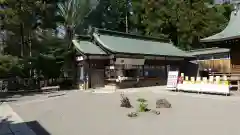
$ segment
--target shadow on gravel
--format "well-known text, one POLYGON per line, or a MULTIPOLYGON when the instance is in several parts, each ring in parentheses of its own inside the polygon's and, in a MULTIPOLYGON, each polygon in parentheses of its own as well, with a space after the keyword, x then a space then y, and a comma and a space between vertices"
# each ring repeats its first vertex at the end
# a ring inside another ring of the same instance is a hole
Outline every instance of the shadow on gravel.
POLYGON ((65 94, 59 94, 55 95, 51 95, 47 97, 49 98, 54 97, 57 97, 67 95, 65 94))
POLYGON ((3 102, 9 102, 18 101, 19 98, 24 97, 40 95, 42 95, 55 94, 56 92, 56 95, 48 96, 51 97, 62 96, 65 94, 57 94, 62 91, 61 90, 57 91, 26 91, 10 92, 1 92, 0 90, 0 103, 3 102))
POLYGON ((18 100, 7 99, 3 99, 1 100, 0 98, 0 103, 7 102, 11 102, 16 101, 18 100))
POLYGON ((45 128, 41 126, 39 122, 35 121, 31 121, 29 122, 25 122, 29 127, 30 128, 34 131, 36 135, 51 135, 45 128))
POLYGON ((4 118, 4 119, 0 117, 0 135, 52 135, 42 126, 41 126, 39 122, 35 121, 26 122, 20 123, 15 123, 9 120, 9 118, 4 118), (26 130, 30 128, 32 130, 26 130))

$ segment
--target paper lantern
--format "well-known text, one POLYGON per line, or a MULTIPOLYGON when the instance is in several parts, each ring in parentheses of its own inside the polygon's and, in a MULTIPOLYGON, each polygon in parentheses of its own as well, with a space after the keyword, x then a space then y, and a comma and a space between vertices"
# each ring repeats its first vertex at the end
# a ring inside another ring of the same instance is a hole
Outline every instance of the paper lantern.
POLYGON ((220 84, 220 76, 216 76, 215 78, 215 82, 216 84, 220 84))
POLYGON ((203 83, 206 83, 204 84, 208 83, 207 77, 203 77, 203 83))
POLYGON ((190 80, 191 78, 191 83, 195 83, 195 77, 191 77, 190 80))
POLYGON ((201 83, 201 77, 197 77, 196 79, 196 83, 201 83))
POLYGON ((223 76, 223 80, 226 81, 227 81, 228 77, 227 79, 227 76, 223 76))
POLYGON ((212 83, 213 83, 214 79, 214 77, 213 76, 209 76, 209 82, 212 83))

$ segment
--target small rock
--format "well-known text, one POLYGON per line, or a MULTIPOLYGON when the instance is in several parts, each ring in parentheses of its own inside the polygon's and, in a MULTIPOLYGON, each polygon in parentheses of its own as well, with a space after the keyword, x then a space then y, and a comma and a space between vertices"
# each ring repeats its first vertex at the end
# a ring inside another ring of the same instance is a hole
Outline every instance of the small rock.
POLYGON ((152 110, 152 114, 153 113, 157 115, 160 115, 160 111, 154 110, 152 110))
POLYGON ((137 117, 138 115, 138 113, 136 112, 131 112, 126 115, 129 117, 137 117))
POLYGON ((171 106, 170 102, 169 102, 165 99, 160 99, 156 101, 156 108, 171 108, 171 106))
POLYGON ((128 97, 124 96, 124 94, 121 94, 121 99, 122 97, 121 102, 121 103, 120 107, 131 108, 132 108, 132 106, 128 97))

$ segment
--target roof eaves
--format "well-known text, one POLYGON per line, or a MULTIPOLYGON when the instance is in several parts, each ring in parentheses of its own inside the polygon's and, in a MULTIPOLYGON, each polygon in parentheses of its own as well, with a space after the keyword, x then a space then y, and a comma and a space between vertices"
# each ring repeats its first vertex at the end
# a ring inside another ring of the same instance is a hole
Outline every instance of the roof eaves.
POLYGON ((98 46, 94 44, 90 41, 87 41, 90 43, 94 45, 101 50, 102 50, 103 53, 88 52, 87 52, 83 50, 85 49, 81 48, 80 43, 76 40, 72 40, 72 41, 75 46, 76 50, 85 55, 107 55, 107 53, 98 46))
POLYGON ((238 36, 225 37, 217 38, 211 38, 212 36, 205 38, 200 40, 200 42, 205 43, 213 42, 224 41, 236 39, 240 39, 240 35, 236 35, 238 36))
POLYGON ((194 56, 203 55, 214 54, 225 53, 229 53, 230 51, 230 49, 224 48, 216 48, 210 49, 211 48, 204 50, 203 48, 201 51, 201 49, 194 51, 193 50, 188 52, 188 54, 194 56))
MULTIPOLYGON (((189 55, 188 56, 187 52, 181 50, 173 45, 171 43, 172 47, 173 47, 180 50, 181 51, 182 51, 180 54, 181 55, 171 55, 173 54, 177 53, 176 52, 169 55, 152 54, 148 54, 132 53, 124 52, 113 50, 111 50, 113 49, 108 46, 110 45, 105 44, 100 38, 101 34, 95 32, 94 34, 93 32, 93 36, 96 41, 101 45, 99 46, 103 46, 105 50, 106 48, 107 50, 107 51, 112 53, 115 54, 126 54, 137 55, 152 56, 160 56, 164 57, 162 56, 167 57, 184 57, 182 58, 187 57, 194 57, 189 55)), ((139 40, 144 40, 142 39, 136 39, 139 40)), ((129 37, 125 37, 123 38, 127 38, 129 37)), ((110 35, 113 36, 115 35, 110 35)), ((155 42, 157 41, 152 41, 155 42)))
POLYGON ((205 41, 205 43, 210 42, 214 42, 221 41, 230 40, 238 38, 240 38, 240 29, 239 25, 240 21, 240 10, 238 9, 239 10, 232 11, 231 14, 230 19, 227 25, 221 32, 211 36, 201 39, 200 38, 200 42, 204 43, 205 41))
POLYGON ((102 42, 100 38, 99 37, 98 33, 93 33, 93 36, 98 43, 102 46, 105 48, 103 49, 107 49, 107 51, 112 53, 116 53, 118 52, 114 51, 102 42))

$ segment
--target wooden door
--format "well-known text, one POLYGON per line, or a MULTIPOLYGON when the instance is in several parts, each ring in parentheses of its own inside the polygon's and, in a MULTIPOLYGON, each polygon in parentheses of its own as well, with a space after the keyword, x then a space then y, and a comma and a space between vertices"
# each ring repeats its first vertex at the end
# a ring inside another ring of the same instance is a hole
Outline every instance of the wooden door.
POLYGON ((104 69, 95 69, 91 71, 91 80, 90 84, 91 82, 90 86, 91 88, 95 88, 104 87, 105 83, 104 85, 104 69))

